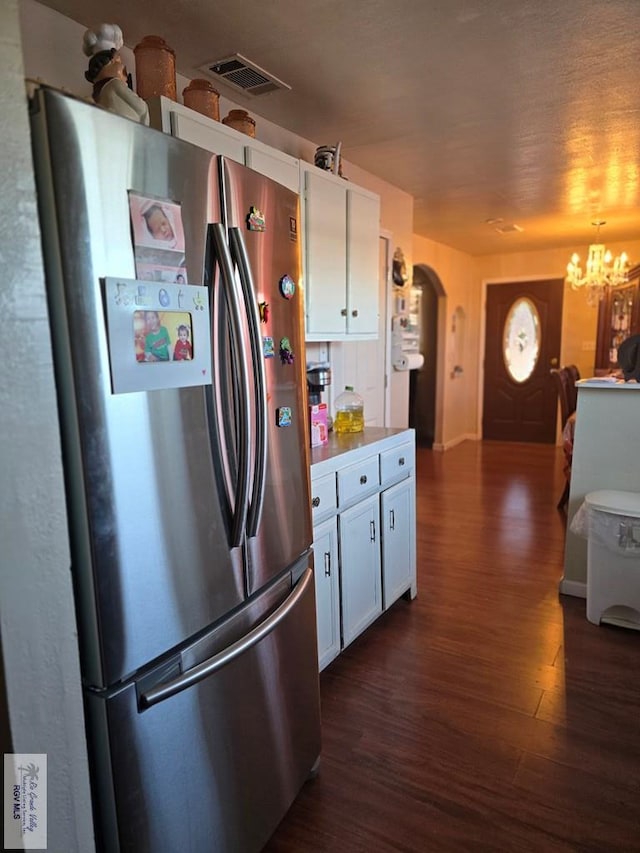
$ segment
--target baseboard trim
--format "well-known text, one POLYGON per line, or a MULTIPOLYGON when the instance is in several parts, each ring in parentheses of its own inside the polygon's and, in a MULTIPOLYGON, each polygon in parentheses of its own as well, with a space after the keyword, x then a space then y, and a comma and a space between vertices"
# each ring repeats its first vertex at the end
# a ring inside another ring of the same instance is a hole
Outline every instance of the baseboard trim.
POLYGON ((568 580, 564 578, 560 580, 559 589, 560 594, 586 599, 586 583, 568 580))
POLYGON ((481 437, 477 434, 468 433, 470 434, 464 434, 452 439, 445 443, 434 443, 431 450, 442 452, 450 449, 467 440, 478 441, 481 437))

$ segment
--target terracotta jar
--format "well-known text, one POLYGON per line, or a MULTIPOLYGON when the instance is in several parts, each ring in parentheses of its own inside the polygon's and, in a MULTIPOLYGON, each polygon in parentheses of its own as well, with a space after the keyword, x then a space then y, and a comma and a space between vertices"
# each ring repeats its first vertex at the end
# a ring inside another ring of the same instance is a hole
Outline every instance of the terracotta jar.
POLYGON ((251 137, 255 137, 255 128, 256 124, 254 119, 244 110, 238 109, 232 109, 229 113, 222 121, 222 123, 239 131, 251 137))
POLYGON ((134 51, 136 67, 136 89, 139 96, 146 100, 154 96, 164 96, 177 102, 175 58, 175 52, 160 36, 150 35, 144 37, 140 43, 135 46, 134 51))
POLYGON ((216 121, 220 121, 219 106, 219 93, 211 84, 208 80, 197 78, 192 80, 188 86, 183 90, 183 99, 184 105, 216 121))

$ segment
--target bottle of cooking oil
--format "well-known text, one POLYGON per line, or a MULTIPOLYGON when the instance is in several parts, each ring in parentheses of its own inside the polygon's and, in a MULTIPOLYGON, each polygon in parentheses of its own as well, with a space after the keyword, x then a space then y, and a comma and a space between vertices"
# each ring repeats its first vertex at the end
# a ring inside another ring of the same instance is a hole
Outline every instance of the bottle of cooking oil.
POLYGON ((333 426, 335 432, 339 434, 352 433, 357 433, 363 431, 364 427, 364 421, 363 400, 361 396, 355 392, 352 386, 345 386, 345 390, 337 397, 335 402, 336 410, 336 415, 333 426))

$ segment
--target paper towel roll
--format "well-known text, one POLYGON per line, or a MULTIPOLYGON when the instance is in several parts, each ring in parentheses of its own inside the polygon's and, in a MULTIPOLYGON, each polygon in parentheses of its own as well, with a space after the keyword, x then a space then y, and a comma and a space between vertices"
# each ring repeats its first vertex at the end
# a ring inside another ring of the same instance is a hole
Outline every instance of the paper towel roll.
POLYGON ((421 368, 424 363, 424 356, 419 353, 404 353, 395 360, 393 365, 396 370, 401 371, 407 371, 421 368))

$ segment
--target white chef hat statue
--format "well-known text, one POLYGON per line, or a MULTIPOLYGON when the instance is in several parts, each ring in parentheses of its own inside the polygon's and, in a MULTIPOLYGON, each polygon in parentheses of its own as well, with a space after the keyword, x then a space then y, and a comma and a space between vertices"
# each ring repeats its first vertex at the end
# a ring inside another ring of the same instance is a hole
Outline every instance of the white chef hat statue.
POLYGON ((130 79, 119 52, 123 45, 122 31, 118 25, 102 23, 94 30, 87 29, 83 38, 83 52, 90 58, 85 77, 93 86, 92 97, 96 104, 110 111, 148 125, 149 121, 148 107, 144 100, 131 90, 130 79))

